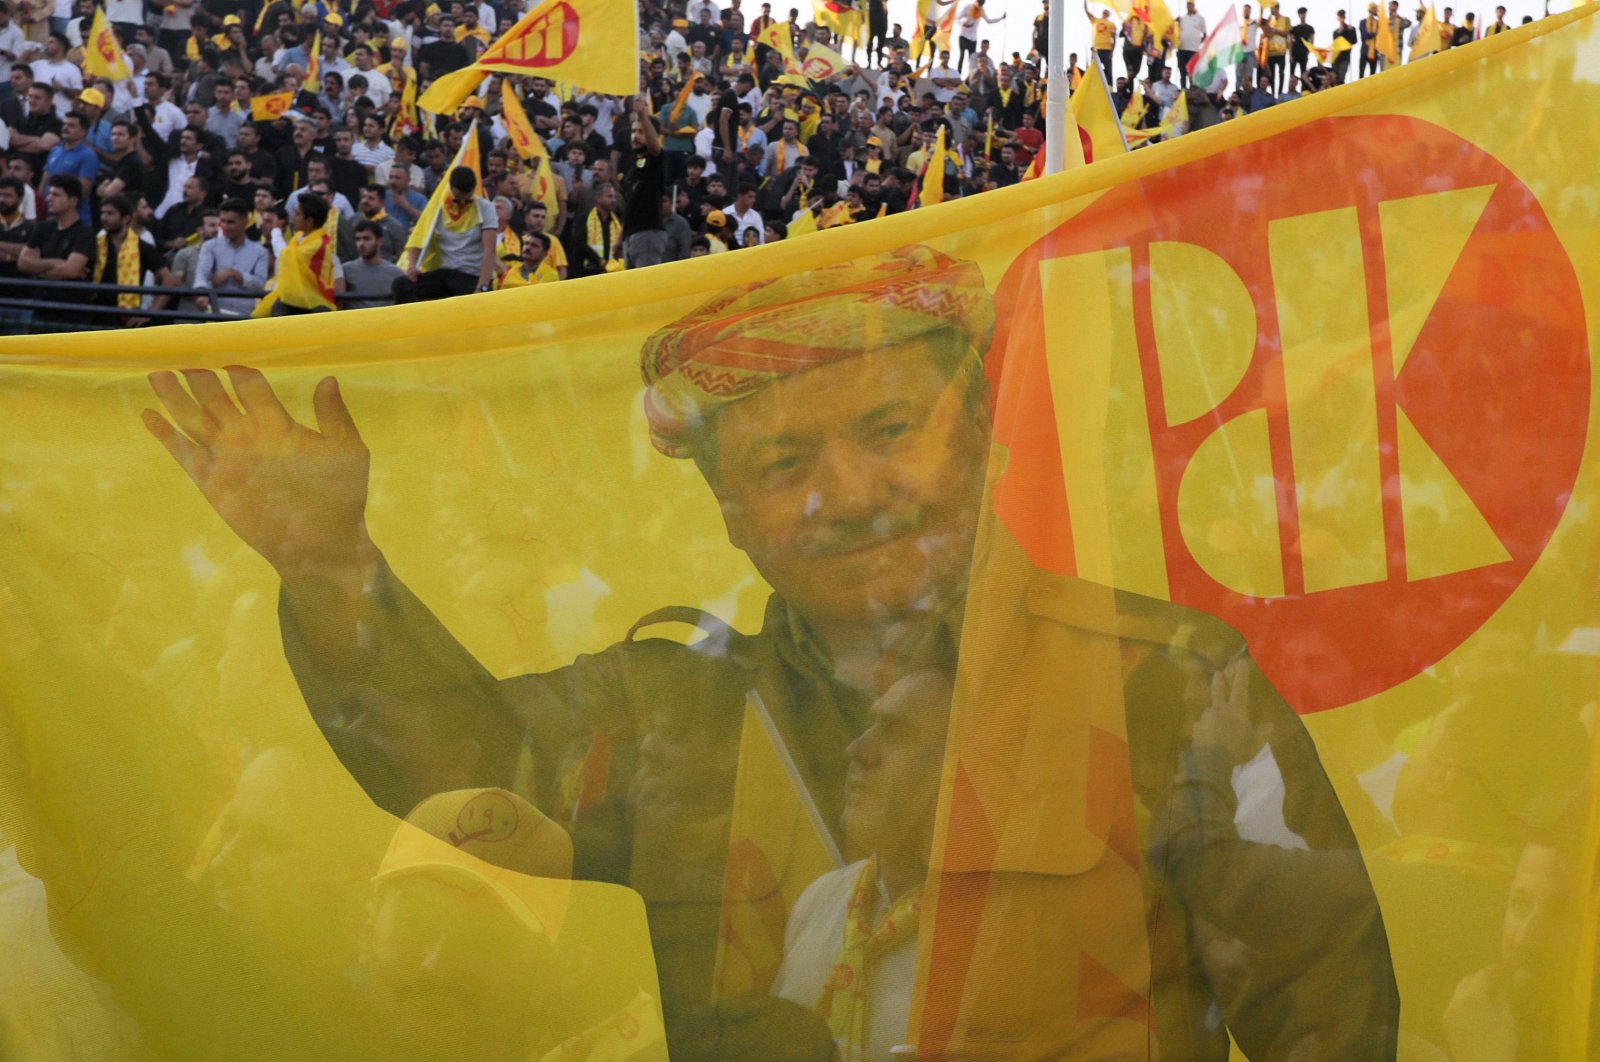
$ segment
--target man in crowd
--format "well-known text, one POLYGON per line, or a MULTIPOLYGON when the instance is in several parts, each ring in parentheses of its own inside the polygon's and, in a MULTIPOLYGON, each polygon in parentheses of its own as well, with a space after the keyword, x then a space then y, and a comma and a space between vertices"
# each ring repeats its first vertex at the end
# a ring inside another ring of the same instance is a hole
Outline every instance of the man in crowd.
POLYGON ((231 198, 222 202, 218 214, 218 235, 202 244, 196 271, 197 286, 215 288, 218 293, 214 306, 208 296, 201 295, 195 300, 202 310, 209 310, 223 316, 248 317, 255 309, 257 296, 231 297, 224 293, 231 290, 262 291, 266 286, 270 271, 270 255, 260 243, 247 238, 251 206, 243 199, 231 198))
POLYGON ((363 218, 354 225, 354 240, 357 257, 343 263, 346 292, 364 298, 353 298, 342 303, 342 308, 355 309, 389 305, 394 301, 393 293, 395 282, 404 276, 404 272, 389 258, 379 253, 389 238, 389 227, 369 218, 363 218))
POLYGON ((495 243, 498 230, 498 217, 491 201, 477 194, 478 176, 470 168, 458 167, 450 172, 448 189, 430 231, 419 240, 414 232, 406 253, 405 276, 395 282, 394 294, 397 302, 423 301, 492 290, 495 273, 495 243))

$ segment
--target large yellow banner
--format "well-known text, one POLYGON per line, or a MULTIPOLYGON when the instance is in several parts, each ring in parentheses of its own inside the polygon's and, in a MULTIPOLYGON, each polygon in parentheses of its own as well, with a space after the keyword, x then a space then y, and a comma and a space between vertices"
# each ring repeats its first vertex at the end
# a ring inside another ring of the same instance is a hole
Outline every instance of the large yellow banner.
POLYGON ((1595 1054, 1598 653, 1593 309, 1600 297, 1600 177, 1593 165, 1600 24, 1586 8, 1204 132, 1006 190, 790 242, 598 278, 389 310, 7 342, 0 355, 0 1056, 34 1059, 875 1059, 1584 1059, 1595 1054))

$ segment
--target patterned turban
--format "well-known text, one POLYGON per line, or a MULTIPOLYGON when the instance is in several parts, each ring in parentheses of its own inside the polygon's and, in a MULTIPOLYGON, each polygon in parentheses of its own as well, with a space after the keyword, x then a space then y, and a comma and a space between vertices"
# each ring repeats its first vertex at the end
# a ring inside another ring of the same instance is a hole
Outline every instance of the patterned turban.
POLYGON ((970 351, 985 351, 994 325, 994 303, 976 264, 953 259, 924 246, 911 246, 886 254, 724 291, 685 317, 649 337, 642 350, 642 374, 647 387, 644 404, 653 443, 666 456, 694 458, 702 434, 721 408, 755 393, 776 380, 935 332, 952 332, 962 337, 970 351))

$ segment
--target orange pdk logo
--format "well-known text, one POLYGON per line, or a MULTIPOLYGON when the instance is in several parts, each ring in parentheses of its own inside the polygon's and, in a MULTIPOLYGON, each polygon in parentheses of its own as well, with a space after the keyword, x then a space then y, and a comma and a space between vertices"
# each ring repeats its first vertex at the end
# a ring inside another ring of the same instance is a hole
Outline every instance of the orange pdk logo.
POLYGON ((1115 189, 1028 249, 1003 279, 991 377, 1004 359, 1015 360, 997 397, 996 438, 1012 452, 995 500, 1001 518, 1040 565, 1215 614, 1247 636, 1255 660, 1300 712, 1323 710, 1384 691, 1440 660, 1495 613, 1538 559, 1565 510, 1583 453, 1589 410, 1591 362, 1582 300, 1570 259, 1533 193, 1491 155, 1435 125, 1403 116, 1331 118, 1115 189))
POLYGON ((481 61, 502 63, 536 69, 551 66, 567 60, 576 47, 579 35, 579 17, 574 8, 564 1, 554 5, 545 15, 531 23, 525 32, 505 42, 497 54, 484 56, 481 61))

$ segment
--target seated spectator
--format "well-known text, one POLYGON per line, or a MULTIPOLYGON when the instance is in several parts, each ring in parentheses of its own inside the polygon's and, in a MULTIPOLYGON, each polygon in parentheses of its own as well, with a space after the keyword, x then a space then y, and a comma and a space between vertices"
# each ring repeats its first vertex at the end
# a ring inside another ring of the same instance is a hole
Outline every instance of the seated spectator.
POLYGON ((191 244, 200 242, 197 234, 208 206, 208 187, 205 177, 196 175, 189 178, 183 183, 180 202, 166 210, 164 214, 158 213, 158 221, 153 234, 159 247, 166 252, 175 252, 191 244))
POLYGON ((522 238, 520 262, 507 270, 500 280, 499 286, 503 289, 560 281, 560 276, 547 260, 553 241, 543 232, 526 233, 522 238))
POLYGON ((35 223, 24 216, 23 201, 25 195, 31 195, 31 191, 17 178, 8 175, 0 178, 0 278, 18 275, 18 262, 35 227, 35 223))
POLYGON ((369 221, 379 226, 382 236, 379 253, 383 259, 392 262, 398 261, 404 249, 410 227, 402 224, 388 214, 385 206, 384 189, 376 183, 369 183, 362 188, 358 201, 359 219, 369 221))
POLYGON ((346 293, 366 297, 341 301, 341 307, 347 309, 365 308, 388 305, 394 301, 393 292, 395 281, 404 276, 404 271, 380 254, 380 249, 387 236, 386 227, 375 220, 364 219, 356 223, 354 237, 357 257, 343 263, 346 293))
MULTIPOLYGON (((199 225, 192 238, 180 249, 170 255, 171 263, 168 281, 173 286, 183 288, 197 287, 199 255, 204 244, 215 237, 220 230, 219 211, 213 207, 205 207, 200 212, 199 225)), ((182 296, 176 309, 200 313, 207 312, 201 306, 197 298, 192 296, 182 296)))
MULTIPOLYGON (((71 175, 87 186, 92 187, 99 174, 99 160, 93 149, 86 141, 89 120, 80 112, 72 111, 62 121, 59 141, 47 154, 44 170, 45 188, 55 177, 71 175)), ((83 222, 89 222, 89 197, 85 194, 80 203, 80 212, 83 222)))

